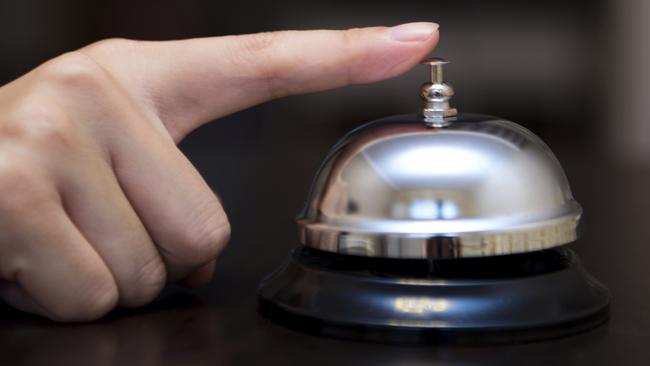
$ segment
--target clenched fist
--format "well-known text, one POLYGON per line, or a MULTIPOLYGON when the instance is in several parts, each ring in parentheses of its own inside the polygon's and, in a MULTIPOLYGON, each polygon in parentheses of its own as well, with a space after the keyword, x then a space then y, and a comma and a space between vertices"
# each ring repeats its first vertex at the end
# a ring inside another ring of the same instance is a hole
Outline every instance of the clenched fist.
POLYGON ((230 227, 219 200, 175 144, 203 123, 265 101, 283 96, 381 80, 405 72, 428 54, 438 40, 437 24, 413 23, 390 28, 381 27, 338 31, 296 31, 160 42, 148 42, 117 39, 105 40, 55 58, 0 89, 0 297, 19 309, 60 321, 85 321, 96 319, 117 306, 135 307, 150 302, 167 282, 181 281, 189 285, 200 285, 210 280, 215 258, 229 239, 230 227))

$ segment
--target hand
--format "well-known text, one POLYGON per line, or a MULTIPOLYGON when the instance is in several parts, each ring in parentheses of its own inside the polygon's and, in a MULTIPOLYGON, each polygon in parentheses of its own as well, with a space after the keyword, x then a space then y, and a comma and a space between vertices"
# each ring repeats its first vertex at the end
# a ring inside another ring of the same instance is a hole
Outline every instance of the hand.
POLYGON ((201 124, 265 101, 284 96, 385 79, 407 71, 430 52, 439 38, 435 23, 414 23, 390 28, 371 28, 342 31, 295 31, 160 42, 148 42, 117 39, 101 41, 49 61, 0 89, 0 297, 15 307, 59 321, 85 321, 99 318, 117 305, 131 307, 149 303, 167 282, 182 281, 192 286, 208 282, 212 275, 214 259, 229 239, 229 222, 216 196, 175 144, 201 124))

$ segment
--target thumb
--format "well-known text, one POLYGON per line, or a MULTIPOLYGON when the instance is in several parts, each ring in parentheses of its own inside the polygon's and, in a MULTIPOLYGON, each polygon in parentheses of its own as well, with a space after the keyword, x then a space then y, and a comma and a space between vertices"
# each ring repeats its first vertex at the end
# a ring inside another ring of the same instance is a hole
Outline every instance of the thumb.
POLYGON ((99 64, 142 104, 153 109, 166 126, 176 142, 194 129, 211 120, 272 99, 288 95, 329 89, 351 84, 368 83, 396 76, 408 70, 428 54, 438 41, 438 24, 421 22, 400 25, 391 28, 379 27, 343 30, 286 31, 237 36, 214 37, 160 42, 120 40, 109 40, 96 43, 82 50, 99 64))

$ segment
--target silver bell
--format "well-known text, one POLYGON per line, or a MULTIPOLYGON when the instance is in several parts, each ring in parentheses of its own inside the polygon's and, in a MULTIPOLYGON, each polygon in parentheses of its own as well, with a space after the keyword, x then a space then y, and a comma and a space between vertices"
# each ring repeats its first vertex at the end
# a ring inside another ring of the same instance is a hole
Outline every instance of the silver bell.
POLYGON ((261 314, 278 323, 307 332, 336 337, 385 342, 475 344, 521 342, 562 336, 589 330, 607 320, 610 298, 608 290, 584 270, 575 254, 563 245, 575 240, 582 207, 573 199, 565 174, 551 150, 533 133, 514 123, 496 117, 459 113, 449 105, 454 90, 442 80, 442 59, 429 59, 430 79, 419 91, 425 103, 419 114, 396 116, 370 122, 349 133, 333 147, 317 174, 304 209, 298 218, 301 243, 280 268, 263 280, 258 292, 261 314))
POLYGON ((317 174, 305 207, 298 219, 301 241, 304 245, 332 252, 365 256, 399 258, 447 258, 489 256, 535 251, 565 244, 576 240, 576 228, 581 215, 581 207, 573 198, 567 179, 558 161, 548 147, 534 134, 518 124, 496 117, 472 114, 459 114, 448 104, 454 90, 442 80, 442 65, 447 63, 440 59, 427 59, 423 63, 431 66, 431 80, 422 86, 421 95, 425 102, 420 114, 395 116, 368 123, 350 132, 332 148, 317 174))

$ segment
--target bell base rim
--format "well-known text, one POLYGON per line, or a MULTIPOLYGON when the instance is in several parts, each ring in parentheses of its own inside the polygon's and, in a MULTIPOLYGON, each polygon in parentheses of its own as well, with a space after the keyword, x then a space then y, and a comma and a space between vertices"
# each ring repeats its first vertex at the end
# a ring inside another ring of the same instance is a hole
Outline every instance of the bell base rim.
POLYGON ((261 316, 275 324, 303 333, 331 338, 372 343, 407 345, 418 346, 434 345, 457 346, 482 346, 531 343, 568 337, 591 331, 606 323, 609 319, 610 315, 608 307, 586 317, 569 322, 540 327, 517 329, 479 329, 475 328, 459 329, 404 327, 392 327, 338 323, 325 321, 314 317, 296 314, 284 309, 270 301, 260 298, 258 304, 258 310, 261 316))
MULTIPOLYGON (((355 265, 380 267, 396 260, 387 259, 374 264, 367 259, 322 252, 310 248, 298 247, 284 266, 262 282, 258 292, 260 315, 274 323, 299 331, 314 335, 371 342, 401 344, 482 345, 524 343, 564 337, 588 331, 606 322, 609 317, 610 295, 607 289, 586 273, 573 252, 565 248, 548 250, 544 253, 514 255, 510 258, 499 257, 500 263, 524 263, 524 267, 537 264, 537 269, 508 269, 502 264, 499 273, 484 275, 468 272, 466 276, 456 270, 466 265, 455 260, 446 260, 440 265, 449 267, 434 274, 433 278, 423 278, 415 272, 377 273, 359 273, 355 265), (343 262, 352 260, 353 264, 331 265, 338 260, 343 262), (546 298, 548 304, 540 304, 546 298), (444 279, 445 272, 451 275, 444 279)), ((420 264, 418 260, 399 260, 413 263, 405 265, 413 268, 420 264)), ((460 259, 473 267, 478 259, 460 259)))

